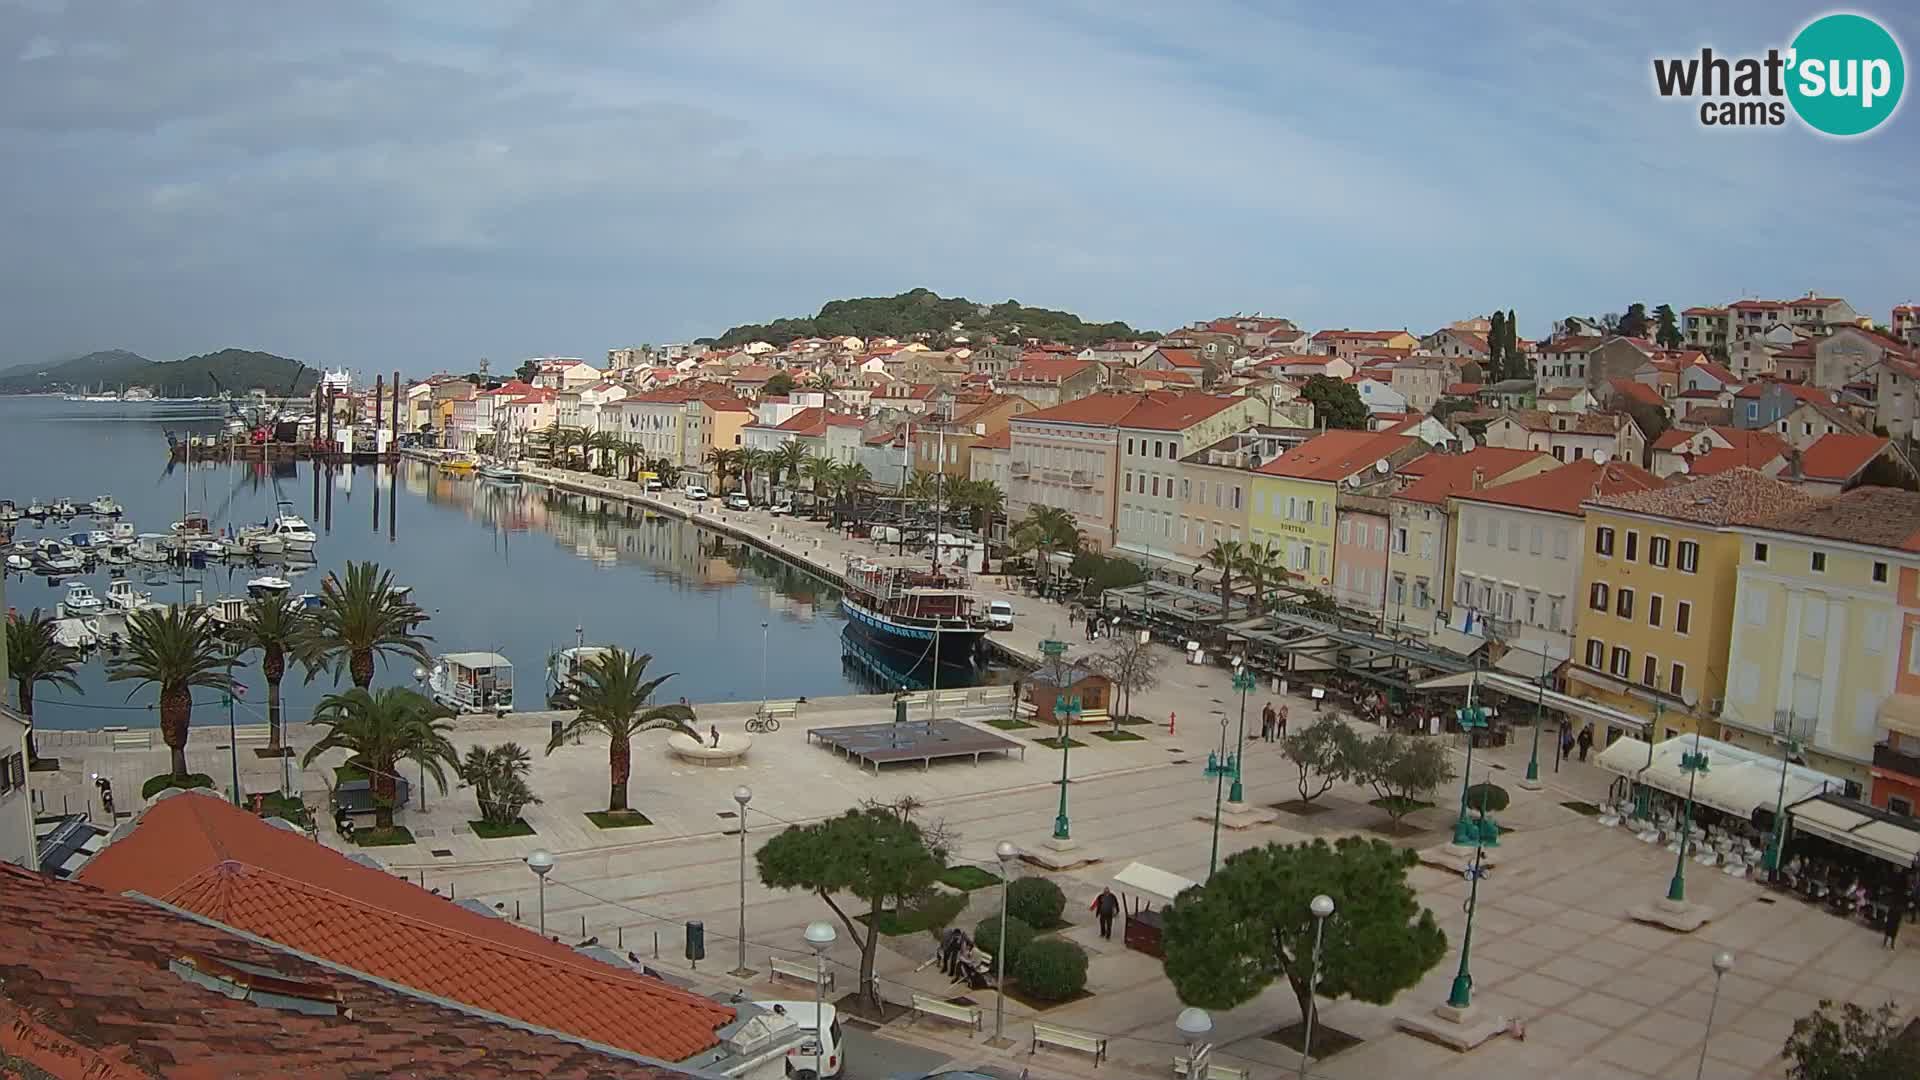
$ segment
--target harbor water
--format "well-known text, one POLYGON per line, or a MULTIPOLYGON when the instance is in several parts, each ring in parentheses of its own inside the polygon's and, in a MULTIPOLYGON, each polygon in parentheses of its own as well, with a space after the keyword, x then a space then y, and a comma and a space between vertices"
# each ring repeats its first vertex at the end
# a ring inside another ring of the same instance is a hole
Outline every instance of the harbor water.
MULTIPOLYGON (((667 515, 533 484, 505 485, 407 460, 391 465, 326 466, 307 462, 168 462, 166 435, 215 434, 225 419, 220 403, 115 403, 0 396, 0 495, 24 508, 34 499, 115 497, 138 533, 165 533, 188 512, 207 514, 217 531, 265 522, 284 499, 320 536, 311 561, 223 562, 185 569, 136 562, 55 581, 32 574, 7 574, 5 604, 11 610, 54 609, 74 579, 103 595, 115 571, 160 602, 245 596, 249 579, 266 573, 286 577, 295 592, 319 592, 322 578, 351 560, 376 560, 428 611, 432 652, 494 650, 513 662, 517 709, 543 708, 548 657, 575 642, 618 645, 653 654, 652 673, 675 673, 660 694, 699 702, 823 696, 927 685, 933 674, 848 636, 836 586, 749 545, 667 515)), ((36 722, 50 729, 153 725, 155 692, 105 679, 112 655, 102 648, 92 654, 79 675, 80 692, 42 685, 36 692, 36 722)), ((282 685, 290 721, 303 720, 334 683, 294 668, 282 685)), ((264 684, 250 662, 235 670, 246 691, 235 706, 241 724, 263 720, 264 684)), ((102 527, 84 514, 67 523, 18 521, 14 539, 24 542, 102 527)), ((376 686, 412 683, 415 665, 396 659, 376 676, 376 686)), ((941 669, 940 686, 992 680, 997 672, 941 669)), ((225 721, 219 697, 201 692, 196 725, 225 721)))

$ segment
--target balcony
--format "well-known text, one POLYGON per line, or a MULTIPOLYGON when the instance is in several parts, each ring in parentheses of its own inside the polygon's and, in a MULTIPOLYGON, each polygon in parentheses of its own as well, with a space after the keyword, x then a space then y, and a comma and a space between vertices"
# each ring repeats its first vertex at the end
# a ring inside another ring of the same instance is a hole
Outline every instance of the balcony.
POLYGON ((1884 742, 1874 745, 1872 763, 1875 768, 1898 773, 1920 781, 1920 751, 1910 751, 1903 749, 1895 749, 1884 742))
POLYGON ((1014 462, 1009 464, 1009 476, 1016 478, 1027 478, 1030 473, 1030 467, 1028 463, 1022 462, 1014 462))
POLYGON ((1072 475, 1071 470, 1049 468, 1041 471, 1041 479, 1048 483, 1064 485, 1068 484, 1072 475))
POLYGON ((1073 470, 1068 481, 1069 485, 1075 487, 1088 488, 1092 487, 1092 478, 1087 470, 1073 470))

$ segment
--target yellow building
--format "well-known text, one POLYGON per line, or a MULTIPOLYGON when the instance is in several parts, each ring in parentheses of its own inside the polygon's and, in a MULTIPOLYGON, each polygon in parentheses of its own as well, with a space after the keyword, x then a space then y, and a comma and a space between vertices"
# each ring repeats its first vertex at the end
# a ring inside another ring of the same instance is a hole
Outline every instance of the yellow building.
POLYGON ((1587 500, 1585 542, 1569 678, 1575 695, 1654 721, 1656 740, 1689 733, 1719 734, 1714 721, 1724 705, 1743 531, 1783 513, 1805 509, 1817 499, 1745 467, 1680 485, 1587 500))
POLYGON ((1418 453, 1425 447, 1412 437, 1351 430, 1331 430, 1282 454, 1253 473, 1252 506, 1248 516, 1249 538, 1256 544, 1269 541, 1285 552, 1287 568, 1303 576, 1305 585, 1325 590, 1333 583, 1335 535, 1334 501, 1341 484, 1377 475, 1384 478, 1390 469, 1418 453))

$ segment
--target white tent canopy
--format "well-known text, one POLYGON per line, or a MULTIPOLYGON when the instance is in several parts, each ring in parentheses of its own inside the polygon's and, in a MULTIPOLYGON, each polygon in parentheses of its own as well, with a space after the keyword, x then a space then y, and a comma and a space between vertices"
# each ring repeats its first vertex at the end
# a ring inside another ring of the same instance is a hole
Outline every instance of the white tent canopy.
POLYGON ((1894 816, 1848 799, 1825 794, 1789 806, 1791 825, 1795 830, 1810 833, 1901 866, 1913 866, 1920 857, 1920 824, 1910 818, 1893 820, 1894 816))
POLYGON ((1113 881, 1132 890, 1150 895, 1171 903, 1183 890, 1196 886, 1197 882, 1139 862, 1131 862, 1113 877, 1113 881))
MULTIPOLYGON (((1693 798, 1698 803, 1746 820, 1759 808, 1773 809, 1782 795, 1782 759, 1718 740, 1681 735, 1653 745, 1650 764, 1647 743, 1633 738, 1618 739, 1595 759, 1600 768, 1684 799, 1691 779, 1693 798), (1692 779, 1681 766, 1682 755, 1694 752, 1706 754, 1708 768, 1692 779)), ((1846 787, 1842 779, 1801 766, 1787 765, 1784 780, 1785 801, 1790 805, 1827 791, 1841 792, 1846 787)))

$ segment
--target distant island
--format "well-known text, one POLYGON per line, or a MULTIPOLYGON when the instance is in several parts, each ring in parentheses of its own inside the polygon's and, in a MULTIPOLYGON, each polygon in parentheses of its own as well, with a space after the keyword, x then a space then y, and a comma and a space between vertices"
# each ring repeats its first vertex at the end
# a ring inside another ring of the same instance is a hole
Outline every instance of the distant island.
POLYGON ((125 350, 106 350, 52 363, 16 366, 0 373, 0 394, 90 391, 117 392, 125 388, 146 387, 159 397, 211 397, 225 390, 237 394, 260 388, 275 396, 296 396, 312 391, 320 373, 295 360, 265 352, 237 349, 224 350, 167 362, 154 361, 125 350))
POLYGON ((1086 323, 1073 313, 1025 306, 1013 300, 994 305, 979 304, 964 298, 943 298, 927 289, 916 289, 891 297, 846 299, 828 302, 813 317, 785 318, 768 323, 734 326, 710 342, 718 347, 734 347, 758 340, 781 345, 798 338, 855 336, 863 339, 890 337, 902 340, 925 340, 936 346, 947 346, 962 337, 977 345, 987 336, 1002 340, 1033 339, 1084 346, 1110 340, 1154 340, 1161 335, 1135 329, 1122 322, 1086 323))

